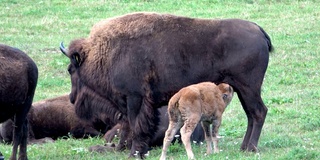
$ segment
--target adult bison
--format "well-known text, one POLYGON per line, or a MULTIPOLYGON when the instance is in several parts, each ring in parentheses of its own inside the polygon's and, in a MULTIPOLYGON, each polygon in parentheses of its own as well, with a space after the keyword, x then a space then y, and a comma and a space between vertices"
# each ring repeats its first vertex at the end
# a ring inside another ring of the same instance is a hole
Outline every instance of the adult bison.
POLYGON ((83 138, 89 136, 98 136, 105 132, 105 129, 107 125, 100 120, 98 120, 87 122, 81 120, 76 114, 74 105, 70 103, 69 96, 67 95, 64 95, 53 98, 47 99, 37 102, 33 103, 33 106, 30 111, 28 118, 30 126, 30 130, 32 131, 31 136, 36 139, 48 137, 55 139, 70 135, 71 134, 75 138, 83 138))
MULTIPOLYGON (((75 138, 84 138, 90 136, 92 137, 101 135, 101 134, 106 132, 106 129, 109 129, 115 125, 108 126, 109 122, 104 123, 102 119, 95 119, 91 121, 86 122, 81 120, 76 114, 74 105, 70 103, 69 96, 67 95, 63 95, 53 98, 47 99, 37 102, 33 103, 27 117, 29 124, 29 143, 42 143, 42 139, 47 137, 54 139, 67 137, 71 135, 75 138)), ((12 143, 13 122, 9 119, 0 125, 0 141, 2 137, 4 143, 12 143)))
POLYGON ((0 123, 12 118, 14 119, 14 126, 15 124, 13 139, 13 148, 12 153, 10 159, 16 159, 17 151, 19 145, 19 159, 27 159, 27 145, 28 123, 26 117, 32 104, 33 99, 37 83, 38 75, 38 70, 36 65, 30 57, 20 50, 6 45, 0 44, 0 123))
MULTIPOLYGON (((261 98, 261 88, 266 70, 268 65, 269 53, 272 49, 271 40, 265 31, 256 24, 248 21, 236 19, 197 19, 177 16, 168 14, 148 13, 134 13, 107 19, 94 25, 88 38, 80 39, 72 41, 67 51, 61 44, 60 48, 70 59, 70 67, 74 70, 71 75, 77 74, 80 81, 98 95, 115 103, 119 110, 126 112, 133 135, 133 141, 130 156, 138 151, 142 157, 146 153, 154 132, 156 131, 158 119, 156 108, 167 103, 171 96, 180 89, 191 84, 207 81, 218 83, 229 83, 237 93, 248 119, 248 127, 241 146, 241 150, 256 151, 263 124, 268 111, 261 98)), ((80 103, 76 96, 71 98, 71 102, 80 103)))

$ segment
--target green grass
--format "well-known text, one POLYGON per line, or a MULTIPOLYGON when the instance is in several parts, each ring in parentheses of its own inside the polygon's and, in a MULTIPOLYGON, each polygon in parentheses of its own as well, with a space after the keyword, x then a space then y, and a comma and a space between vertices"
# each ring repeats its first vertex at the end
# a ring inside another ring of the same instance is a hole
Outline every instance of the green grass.
MULTIPOLYGON (((246 19, 257 23, 264 28, 271 37, 275 50, 270 56, 270 61, 262 91, 263 99, 269 110, 259 143, 259 153, 248 153, 239 151, 243 136, 246 130, 247 120, 238 98, 234 98, 224 114, 220 134, 225 137, 220 140, 220 149, 223 150, 219 154, 204 156, 205 146, 194 146, 194 153, 198 159, 285 159, 320 159, 320 89, 319 66, 320 58, 320 6, 318 1, 288 0, 232 0, 228 1, 216 0, 193 1, 189 0, 111 0, 107 1, 75 0, 64 1, 60 0, 42 1, 31 0, 27 1, 9 0, 0 0, 0 43, 18 47, 34 59, 39 69, 39 79, 34 101, 58 96, 70 92, 70 79, 66 69, 69 61, 59 50, 59 43, 63 40, 67 46, 71 40, 82 37, 87 37, 92 25, 103 19, 136 11, 150 11, 202 18, 237 18, 246 19)), ((96 137, 84 140, 67 139, 41 145, 29 145, 28 150, 29 159, 127 159, 128 151, 121 153, 108 152, 103 154, 91 153, 87 150, 90 145, 104 144, 103 140, 96 137)), ((184 148, 176 144, 171 146, 168 154, 170 159, 186 159, 184 148)), ((11 153, 12 146, 0 144, 0 150, 7 159, 11 153)), ((151 151, 148 159, 158 159, 162 150, 158 148, 151 151)))

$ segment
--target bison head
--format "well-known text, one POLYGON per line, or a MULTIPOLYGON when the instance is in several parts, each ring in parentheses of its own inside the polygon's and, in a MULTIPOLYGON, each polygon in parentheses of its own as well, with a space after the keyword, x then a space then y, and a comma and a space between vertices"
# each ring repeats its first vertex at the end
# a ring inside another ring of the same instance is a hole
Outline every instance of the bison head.
POLYGON ((70 45, 68 51, 64 46, 61 41, 60 48, 61 52, 67 56, 70 60, 70 63, 68 67, 68 71, 70 75, 71 79, 71 92, 69 96, 70 102, 75 105, 76 113, 80 118, 91 121, 94 120, 99 119, 106 123, 109 122, 115 125, 118 121, 126 119, 123 115, 123 113, 119 111, 114 103, 96 93, 89 87, 84 83, 79 74, 80 70, 82 66, 81 65, 85 58, 85 52, 83 48, 85 41, 84 39, 80 39, 72 42, 70 45))
POLYGON ((65 48, 62 42, 60 44, 60 48, 61 52, 67 56, 71 61, 71 65, 72 65, 77 68, 80 67, 85 57, 85 51, 83 46, 85 45, 85 39, 83 39, 73 40, 69 47, 69 50, 65 49, 65 48))
POLYGON ((68 71, 71 77, 71 84, 72 86, 70 96, 70 102, 74 104, 76 100, 78 92, 78 90, 82 88, 82 84, 78 75, 78 73, 76 73, 76 71, 81 65, 84 59, 84 53, 82 45, 84 43, 84 39, 74 40, 70 45, 69 50, 67 50, 64 46, 62 42, 60 44, 60 48, 61 52, 65 55, 70 59, 70 63, 68 67, 68 71))

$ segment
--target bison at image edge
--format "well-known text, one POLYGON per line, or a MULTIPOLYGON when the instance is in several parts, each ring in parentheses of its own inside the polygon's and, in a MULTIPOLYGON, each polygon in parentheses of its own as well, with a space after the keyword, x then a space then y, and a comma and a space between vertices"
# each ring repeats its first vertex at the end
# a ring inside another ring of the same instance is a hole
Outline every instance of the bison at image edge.
POLYGON ((17 151, 19 146, 19 160, 27 160, 27 146, 28 126, 28 122, 26 118, 32 103, 37 83, 38 77, 38 69, 36 65, 32 59, 19 49, 11 47, 6 45, 0 44, 0 112, 0 123, 5 121, 11 118, 14 122, 15 127, 13 135, 14 137, 12 153, 10 159, 15 160, 17 156, 17 151))

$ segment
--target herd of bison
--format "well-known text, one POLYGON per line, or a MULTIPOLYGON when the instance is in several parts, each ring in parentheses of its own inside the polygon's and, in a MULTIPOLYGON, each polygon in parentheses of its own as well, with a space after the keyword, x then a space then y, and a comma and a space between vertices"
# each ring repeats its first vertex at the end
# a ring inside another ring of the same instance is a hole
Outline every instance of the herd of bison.
POLYGON ((181 134, 181 140, 186 149, 189 160, 194 158, 190 145, 190 140, 199 142, 206 141, 207 145, 207 154, 212 152, 212 141, 214 145, 214 152, 218 151, 217 143, 218 129, 220 125, 222 113, 231 100, 234 91, 237 95, 246 114, 248 122, 247 129, 240 147, 243 151, 258 151, 258 142, 267 113, 267 109, 261 98, 261 88, 269 60, 269 54, 273 49, 270 38, 262 28, 253 22, 237 19, 203 19, 183 17, 174 15, 144 12, 137 12, 102 20, 93 26, 88 37, 74 40, 70 43, 67 49, 61 42, 59 50, 71 60, 67 69, 71 79, 71 94, 61 96, 32 103, 38 80, 38 69, 33 60, 24 51, 0 43, 0 142, 13 144, 12 153, 10 159, 15 160, 19 149, 19 159, 27 159, 27 144, 34 143, 42 143, 68 137, 81 138, 100 136, 106 140, 106 146, 93 146, 88 150, 101 151, 112 149, 121 151, 126 149, 130 150, 129 157, 138 156, 143 159, 152 146, 163 146, 162 154, 160 159, 166 159, 166 149, 176 134, 181 134), (119 138, 118 144, 113 144, 113 139, 116 134, 119 138))

